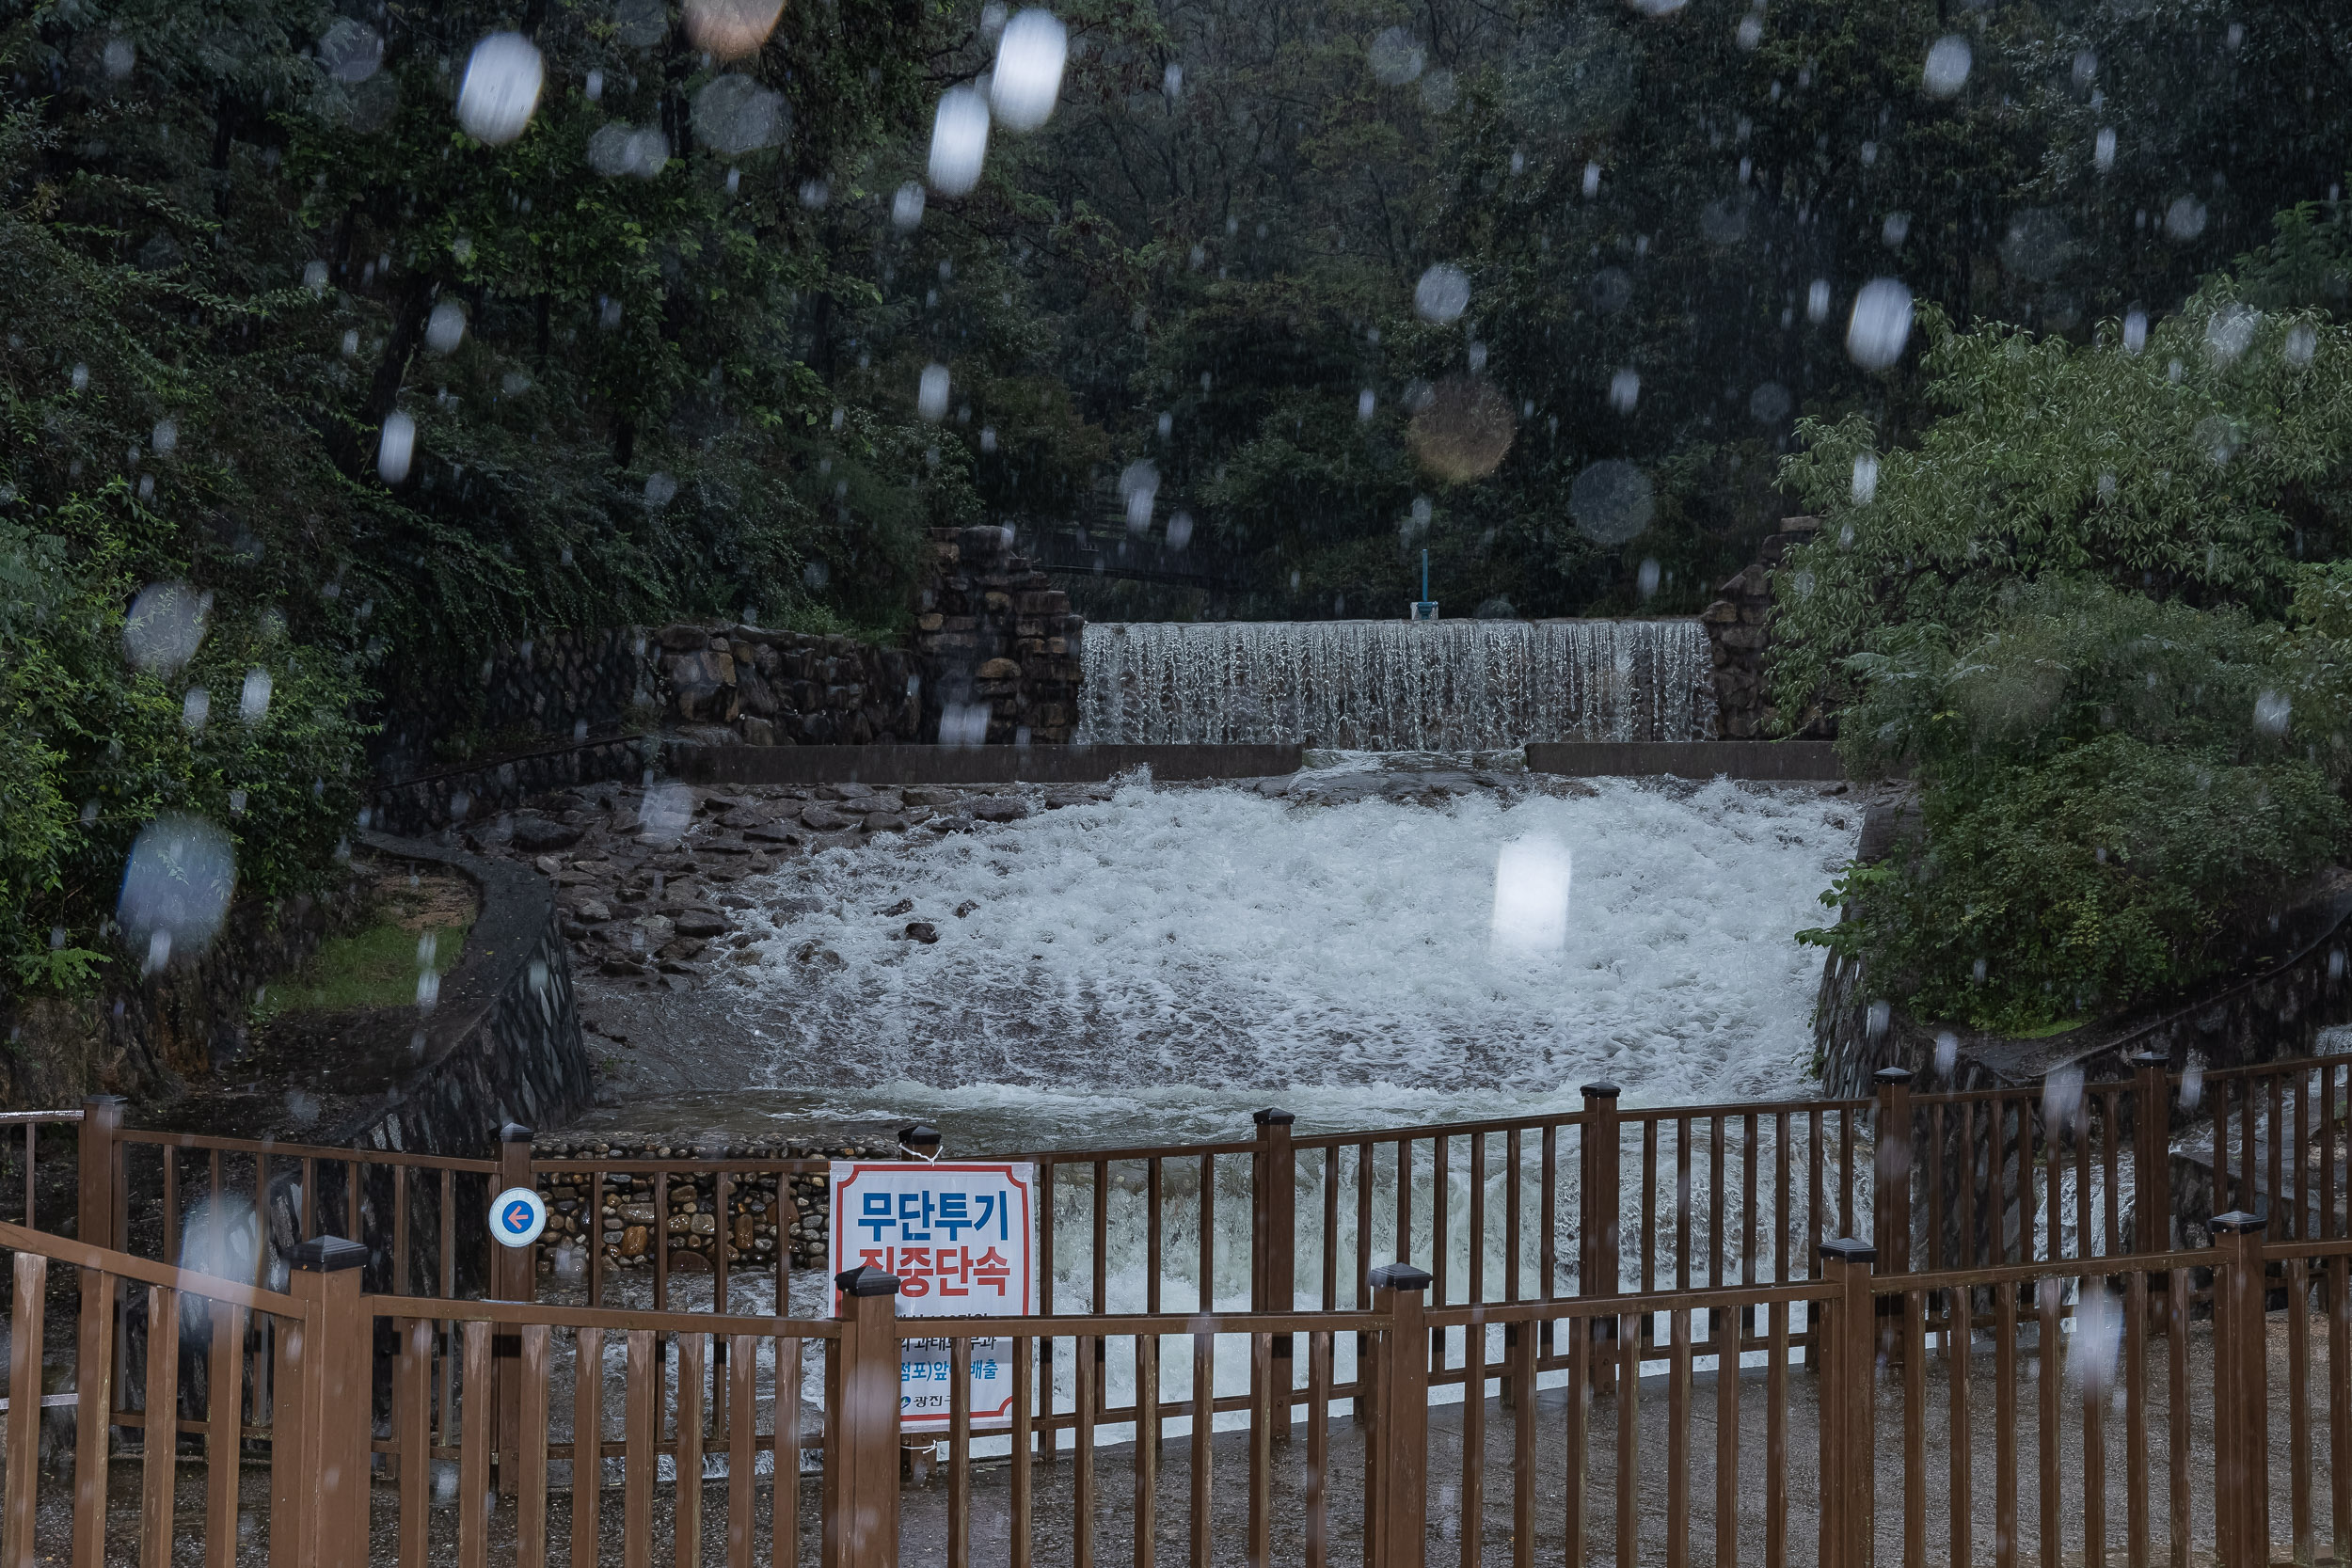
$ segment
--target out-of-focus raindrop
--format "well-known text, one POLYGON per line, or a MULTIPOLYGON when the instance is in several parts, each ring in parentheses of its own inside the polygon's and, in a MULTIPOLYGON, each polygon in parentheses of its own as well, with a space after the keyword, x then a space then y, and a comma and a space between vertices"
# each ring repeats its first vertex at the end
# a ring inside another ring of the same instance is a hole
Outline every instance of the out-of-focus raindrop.
POLYGON ((210 707, 210 695, 207 689, 194 686, 183 696, 182 721, 183 727, 193 734, 201 732, 209 721, 210 707))
POLYGON ((1768 381, 1756 388, 1749 401, 1749 411, 1752 418, 1762 423, 1775 423, 1788 417, 1792 405, 1790 394, 1784 386, 1776 382, 1768 381))
POLYGON ((2201 1103, 2204 1071, 2204 1064, 2201 1057, 2192 1054, 2187 1059, 2184 1068, 2180 1095, 2180 1102, 2184 1110, 2195 1111, 2201 1103))
POLYGON ((1172 552, 1182 552, 1187 547, 1194 530, 1194 519, 1188 511, 1179 511, 1169 519, 1166 531, 1167 546, 1172 552))
POLYGON ((691 822, 695 805, 691 787, 682 784, 666 784, 655 787, 646 794, 639 808, 640 837, 646 842, 664 846, 676 842, 691 822))
POLYGON ((2210 356, 2217 364, 2228 365, 2241 357, 2251 343, 2259 320, 2259 313, 2241 303, 2230 302, 2216 309, 2208 319, 2205 334, 2205 345, 2210 356))
POLYGON ((783 9, 783 0, 686 0, 684 18, 688 36, 695 45, 721 59, 733 59, 756 52, 771 35, 783 9))
POLYGON ((1376 407, 1376 397, 1373 388, 1365 388, 1359 394, 1357 412, 1359 421, 1368 421, 1374 417, 1376 407))
POLYGON ((454 299, 443 299, 435 305, 430 314, 424 335, 426 346, 434 353, 446 355, 454 351, 462 341, 466 329, 466 317, 462 308, 454 299))
POLYGON ((1639 467, 1624 460, 1607 459, 1590 465, 1572 482, 1568 500, 1570 513, 1579 530, 1591 539, 1605 545, 1623 544, 1644 531, 1654 515, 1654 494, 1650 482, 1639 467))
POLYGON ((983 426, 978 435, 978 447, 983 453, 992 454, 998 451, 999 443, 997 434, 993 426, 983 426))
POLYGON ((615 9, 616 33, 620 41, 632 47, 649 47, 661 43, 669 33, 669 17, 665 0, 618 0, 615 9))
MULTIPOLYGON (((2121 1360, 2123 1312, 2118 1298, 2099 1281, 2085 1279, 2075 1308, 2066 1365, 2067 1376, 2084 1400, 2104 1400, 2112 1389, 2121 1360)), ((2091 1243, 2090 1237, 2082 1237, 2078 1243, 2087 1250, 2091 1243)))
POLYGON ((1555 839, 1536 833, 1502 846, 1498 854, 1490 927, 1492 949, 1500 957, 1536 957, 1558 954, 1565 945, 1572 879, 1572 862, 1568 850, 1555 839))
POLYGON ((2145 311, 2135 309, 2128 312, 2122 321, 2122 344, 2127 354, 2137 356, 2144 350, 2148 334, 2148 319, 2145 311))
POLYGON ((102 53, 103 67, 109 80, 121 80, 132 74, 136 63, 136 49, 130 40, 119 37, 108 40, 102 53))
POLYGON ((930 186, 951 197, 968 194, 978 182, 985 158, 990 120, 990 105, 975 88, 965 87, 949 88, 941 95, 935 113, 927 170, 930 186))
POLYGON ((1044 125, 1056 106, 1068 55, 1067 29, 1050 11, 1033 7, 1014 14, 1007 24, 1000 38, 985 105, 1009 131, 1025 134, 1044 125))
POLYGON ((1745 239, 1748 230, 1751 201, 1743 195, 1730 195, 1707 203, 1699 213, 1700 229, 1705 240, 1717 245, 1735 245, 1745 239))
POLYGON ((949 703, 943 705, 939 730, 939 744, 946 746, 977 746, 985 744, 991 714, 989 705, 984 703, 949 703))
POLYGON ((2045 1128, 2053 1138, 2063 1128, 2079 1128, 2085 1106, 2083 1071, 2078 1068, 2060 1068, 2049 1073, 2044 1079, 2042 1111, 2045 1128))
POLYGON ((1424 469, 1452 483, 1464 483, 1491 474, 1507 455, 1515 436, 1516 419, 1509 401, 1486 380, 1450 375, 1437 383, 1427 404, 1411 416, 1406 439, 1424 469))
POLYGON ((1850 319, 1847 344, 1850 358, 1866 370, 1884 370, 1900 359, 1913 325, 1913 294, 1903 283, 1890 277, 1872 279, 1858 292, 1850 319))
POLYGON ((341 346, 342 356, 346 358, 356 357, 358 350, 358 334, 356 328, 344 332, 341 346))
POLYGON ((907 182, 898 187, 894 195, 892 206, 892 220, 895 228, 903 232, 914 230, 922 220, 926 200, 924 187, 919 182, 907 182))
POLYGON ((2240 445, 2237 430, 2226 417, 2216 414, 2200 420, 2192 432, 2192 438, 2210 462, 2218 467, 2227 465, 2236 454, 2240 445))
POLYGON ((799 198, 803 206, 811 210, 821 210, 830 202, 830 184, 822 178, 812 178, 803 182, 799 189, 799 198))
POLYGON ((413 417, 396 410, 387 416, 380 434, 378 460, 379 476, 386 483, 396 484, 405 479, 411 464, 416 430, 413 417))
POLYGON ((90 377, 88 367, 86 363, 77 362, 70 370, 70 384, 74 391, 79 392, 87 389, 90 377))
POLYGON ((1956 1067, 1959 1042, 1957 1035, 1950 1031, 1941 1031, 1935 1036, 1933 1062, 1935 1073, 1939 1079, 1948 1082, 1956 1067))
POLYGON ((179 438, 179 428, 175 420, 167 418, 157 421, 151 432, 151 444, 155 453, 160 456, 168 456, 175 452, 179 438))
POLYGON ((1899 248, 1907 237, 1911 220, 1909 212, 1894 212, 1887 214, 1882 224, 1881 239, 1883 245, 1891 249, 1899 248))
POLYGON ((2311 323, 2298 323, 2289 328, 2283 341, 2283 355, 2288 363, 2298 368, 2308 366, 2314 356, 2318 340, 2316 328, 2311 323))
POLYGON ((1601 167, 1597 162, 1588 162, 1584 168, 1581 180, 1581 194, 1588 200, 1597 196, 1601 180, 1601 167))
POLYGON ((360 83, 374 75, 381 66, 385 48, 383 38, 375 29, 350 18, 341 18, 328 27, 317 46, 317 62, 331 79, 348 84, 360 83))
POLYGON ((670 152, 668 139, 658 126, 634 127, 618 121, 600 127, 590 138, 585 151, 591 166, 606 178, 631 175, 644 179, 655 179, 665 169, 670 152))
POLYGON ((464 129, 481 141, 495 145, 515 141, 529 124, 543 87, 544 64, 540 51, 518 32, 497 32, 485 37, 473 49, 459 91, 455 114, 464 129))
POLYGON ((303 285, 316 296, 323 296, 328 285, 329 272, 327 265, 324 261, 314 260, 305 264, 303 275, 303 285))
POLYGON ((656 471, 648 476, 644 488, 644 500, 648 509, 660 509, 675 498, 678 488, 676 481, 665 471, 656 471))
POLYGON ((1960 92, 1971 72, 1974 53, 1966 38, 1957 34, 1947 34, 1936 40, 1929 49, 1923 70, 1923 83, 1928 95, 1937 98, 1949 98, 1960 92))
POLYGON ((117 919, 132 950, 146 948, 158 964, 175 951, 185 955, 202 952, 217 933, 234 891, 236 874, 233 846, 227 833, 208 820, 180 813, 164 813, 139 832, 129 855, 118 901, 117 919))
POLYGON ((213 598, 211 593, 199 593, 184 581, 151 584, 135 596, 126 617, 123 634, 126 655, 135 667, 149 673, 169 675, 193 658, 206 633, 213 598))
POLYGON ((1587 293, 1596 314, 1613 314, 1626 306, 1630 300, 1632 283, 1629 275, 1622 269, 1613 266, 1603 268, 1593 276, 1587 286, 1587 293))
POLYGON ((273 692, 273 678, 267 670, 257 667, 249 671, 244 680, 241 692, 239 710, 241 720, 247 724, 258 722, 266 715, 273 692))
POLYGON ((748 76, 732 73, 717 77, 698 91, 694 98, 692 120, 696 136, 707 145, 726 155, 737 156, 780 145, 785 138, 789 114, 783 95, 764 87, 748 76))
POLYGON ((1653 558, 1645 558, 1641 562, 1637 571, 1636 585, 1640 597, 1646 600, 1654 595, 1660 586, 1661 577, 1661 567, 1659 562, 1653 558))
POLYGON ((2117 148, 2117 135, 2113 127, 2103 127, 2097 132, 2094 142, 2093 166, 2098 172, 2105 173, 2111 170, 2115 162, 2117 148))
POLYGON ((1131 532, 1140 532, 1149 528, 1161 478, 1156 467, 1150 460, 1138 459, 1127 465, 1119 477, 1118 487, 1123 505, 1126 525, 1131 532))
POLYGON ((2282 736, 2288 730, 2292 714, 2292 704, 2288 695, 2265 689, 2257 697, 2253 711, 2254 725, 2259 733, 2272 737, 2282 736))
POLYGON ((1375 36, 1368 49, 1368 61, 1375 79, 1385 85, 1393 87, 1408 85, 1420 77, 1426 64, 1425 51, 1406 28, 1393 25, 1375 36))
POLYGON ((1752 51, 1759 46, 1763 36, 1763 24, 1760 15, 1751 12, 1740 20, 1735 30, 1735 42, 1742 51, 1752 51))
POLYGON ((2162 223, 2165 236, 2178 243, 2192 241, 2201 234, 2207 223, 2207 210, 2204 203, 2190 195, 2185 194, 2175 198, 2168 207, 2162 223))
POLYGON ((1865 452, 1855 456, 1852 468, 1851 495, 1854 505, 1868 505, 1874 500, 1880 471, 1879 460, 1874 453, 1865 452))
POLYGON ((1443 325, 1457 320, 1467 309, 1471 287, 1467 273, 1459 266, 1440 262, 1427 268, 1417 282, 1414 296, 1416 313, 1425 320, 1443 325))
POLYGON ((937 422, 945 417, 950 393, 950 378, 948 370, 944 364, 933 362, 921 371, 918 387, 917 412, 925 421, 937 422))
POLYGON ((1419 83, 1419 94, 1424 108, 1435 115, 1448 113, 1458 100, 1458 85, 1454 72, 1448 70, 1437 69, 1426 72, 1419 83))
POLYGON ((1827 278, 1817 278, 1808 286, 1806 301, 1806 314, 1808 322, 1818 325, 1827 319, 1832 302, 1832 290, 1827 278))
POLYGON ((1641 378, 1638 371, 1629 367, 1620 369, 1613 374, 1608 392, 1609 405, 1619 414, 1629 414, 1634 410, 1640 395, 1641 378))
POLYGON ((1642 15, 1651 17, 1661 17, 1673 14, 1682 8, 1688 0, 1626 0, 1630 8, 1642 15))
POLYGON ((2054 277, 2073 252, 2071 230, 2061 215, 2046 208, 2028 208, 2011 215, 1998 251, 2004 263, 2011 270, 2032 279, 2045 281, 2054 277))

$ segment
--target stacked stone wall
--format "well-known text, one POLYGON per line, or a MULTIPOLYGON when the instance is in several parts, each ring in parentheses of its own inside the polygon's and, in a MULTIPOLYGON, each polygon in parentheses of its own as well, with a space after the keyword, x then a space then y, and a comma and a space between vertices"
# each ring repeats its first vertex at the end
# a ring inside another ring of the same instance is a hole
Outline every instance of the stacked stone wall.
MULTIPOLYGON (((1764 676, 1772 610, 1771 577, 1790 546, 1812 542, 1820 526, 1820 518, 1790 517, 1762 542, 1757 560, 1720 586, 1718 598, 1700 616, 1709 640, 1719 736, 1729 739, 1763 738, 1776 734, 1780 715, 1769 697, 1764 676)), ((1835 720, 1816 716, 1802 731, 1805 738, 1824 738, 1835 735, 1835 720)))
POLYGON ((1069 597, 1025 557, 1013 552, 1009 529, 985 527, 932 531, 932 574, 919 602, 915 645, 925 672, 923 739, 965 744, 1057 744, 1068 742, 1078 720, 1083 618, 1070 612, 1069 597))

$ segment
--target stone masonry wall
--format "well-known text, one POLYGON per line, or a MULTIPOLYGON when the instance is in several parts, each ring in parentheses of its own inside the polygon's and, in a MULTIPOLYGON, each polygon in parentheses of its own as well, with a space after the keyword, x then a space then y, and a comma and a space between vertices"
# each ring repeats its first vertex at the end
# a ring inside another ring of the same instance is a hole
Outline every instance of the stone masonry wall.
POLYGON ((925 670, 922 738, 951 744, 1057 744, 1069 741, 1078 717, 1084 619, 1070 612, 1068 594, 1050 587, 1050 578, 1011 548, 1009 529, 980 527, 932 531, 933 574, 919 601, 915 645, 925 670))
MULTIPOLYGON (((1772 600, 1770 576, 1791 546, 1811 542, 1821 524, 1816 517, 1783 518, 1780 531, 1763 540, 1758 560, 1721 585, 1719 598, 1706 609, 1701 618, 1708 635, 1718 712, 1718 735, 1724 738, 1746 739, 1771 736, 1779 714, 1770 703, 1764 682, 1765 653, 1769 643, 1772 600)), ((1835 734, 1833 720, 1807 726, 1806 738, 1820 738, 1835 734)))
POLYGON ((762 745, 893 744, 914 741, 922 722, 917 662, 906 651, 871 645, 845 636, 806 634, 740 626, 710 626, 678 623, 657 633, 662 720, 690 737, 714 742, 762 745))

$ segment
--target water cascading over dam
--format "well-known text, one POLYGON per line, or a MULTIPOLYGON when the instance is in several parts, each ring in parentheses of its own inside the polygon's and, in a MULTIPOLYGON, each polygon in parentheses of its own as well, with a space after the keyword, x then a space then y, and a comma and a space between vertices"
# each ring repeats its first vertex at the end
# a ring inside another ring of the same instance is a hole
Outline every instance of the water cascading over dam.
POLYGON ((1507 749, 1536 740, 1681 741, 1708 738, 1714 708, 1708 639, 1696 621, 1453 621, 1433 622, 1143 623, 1089 625, 1084 634, 1084 679, 1078 740, 1104 744, 1298 743, 1342 749, 1445 751, 1507 749))

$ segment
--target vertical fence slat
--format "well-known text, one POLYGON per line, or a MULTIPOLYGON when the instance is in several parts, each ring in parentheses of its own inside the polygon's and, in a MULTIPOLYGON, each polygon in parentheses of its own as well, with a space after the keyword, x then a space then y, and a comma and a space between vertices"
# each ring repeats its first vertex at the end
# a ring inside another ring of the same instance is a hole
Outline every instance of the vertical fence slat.
POLYGON ((1927 1352, 1925 1291, 1914 1288, 1902 1295, 1902 1362, 1904 1391, 1903 1439, 1904 1502, 1903 1554, 1905 1568, 1925 1568, 1926 1513, 1926 1372, 1927 1352))
POLYGON ((142 1568, 171 1568, 178 1437, 179 1324, 179 1291, 167 1286, 148 1287, 149 1321, 145 1395, 141 1554, 142 1568))
MULTIPOLYGON (((2332 1556, 2340 1565, 2352 1559, 2352 1259, 2340 1256, 2328 1259, 2325 1277, 2328 1316, 2329 1437, 2332 1556)), ((2325 1103, 2332 1119, 2332 1090, 2325 1103)), ((2325 1187, 2331 1209, 2333 1186, 2325 1187)))
POLYGON ((1735 1568, 1739 1560, 1739 1396, 1742 1310, 1720 1310, 1713 1314, 1712 1338, 1716 1354, 1715 1558, 1716 1568, 1735 1568))
POLYGON ((627 1331, 623 1466, 624 1568, 650 1568, 655 1449, 660 1414, 660 1365, 654 1331, 634 1329, 627 1331))
POLYGON ((1102 1341, 1100 1337, 1073 1337, 1072 1347, 1074 1372, 1072 1560, 1074 1568, 1092 1568, 1094 1558, 1094 1505, 1095 1415, 1098 1394, 1096 1352, 1102 1341))
MULTIPOLYGON (((674 1526, 675 1568, 700 1568, 702 1541, 703 1462, 708 1335, 686 1333, 675 1337, 676 1358, 674 1526)), ((723 1235, 714 1235, 714 1245, 722 1250, 726 1243, 723 1235)))
POLYGON ((1032 1492, 1033 1416, 1035 1394, 1033 1372, 1035 1339, 1025 1335, 1014 1338, 1010 1347, 1012 1362, 1012 1418, 1009 1462, 1009 1558, 1010 1568, 1029 1568, 1031 1553, 1030 1513, 1032 1492))
POLYGON ((1215 1535, 1210 1513, 1212 1504, 1211 1439, 1214 1418, 1214 1336, 1199 1332, 1194 1336, 1189 1468, 1191 1496, 1190 1560, 1193 1568, 1210 1568, 1215 1535))
MULTIPOLYGON (((1995 1287, 1994 1307, 1995 1412, 1994 1451, 1995 1473, 1994 1555, 1996 1568, 2014 1568, 2019 1560, 2019 1508, 2017 1461, 2016 1336, 2019 1294, 2016 1283, 2007 1280, 1995 1287)), ((2018 1169, 2025 1170, 2021 1148, 2018 1169)))
MULTIPOLYGON (((774 1339, 774 1383, 771 1423, 774 1458, 771 1525, 771 1568, 796 1568, 799 1560, 799 1519, 801 1463, 801 1384, 804 1340, 789 1336, 774 1339)), ((1015 1340, 1017 1377, 1025 1377, 1025 1339, 1015 1340)), ((838 1455, 828 1450, 826 1464, 840 1463, 838 1455)), ((1016 1539, 1025 1542, 1025 1527, 1016 1539)), ((1018 1380, 1015 1388, 1026 1393, 1018 1380)))
POLYGON ((1254 1334, 1249 1337, 1248 1349, 1252 1370, 1248 1444, 1248 1496, 1246 1556, 1248 1562, 1269 1564, 1273 1504, 1272 1452, 1276 1409, 1272 1399, 1274 1371, 1273 1335, 1254 1334))
POLYGON ((1328 1553, 1329 1409, 1333 1378, 1334 1336, 1327 1331, 1308 1335, 1309 1360, 1308 1444, 1307 1471, 1301 1491, 1306 1568, 1326 1568, 1328 1553))
MULTIPOLYGON (((2058 1290, 2056 1278, 2046 1277, 2034 1281, 2038 1327, 2037 1351, 2037 1454, 2039 1468, 2040 1546, 2042 1568, 2064 1568, 2061 1526, 2058 1290)), ((2055 1248, 2057 1195, 2056 1143, 2051 1144, 2050 1189, 2053 1222, 2051 1232, 2055 1248)))
POLYGON ((487 1568, 487 1516, 491 1481, 491 1449, 494 1414, 491 1323, 471 1320, 463 1324, 463 1366, 461 1402, 458 1516, 460 1568, 487 1568))
POLYGON ((2189 1273, 2185 1269, 2174 1269, 2168 1275, 2166 1291, 2169 1400, 2169 1561, 2172 1568, 2187 1568, 2191 1539, 2189 1465, 2191 1419, 2188 1359, 2189 1273))
MULTIPOLYGON (((424 1562, 428 1546, 427 1533, 433 1480, 430 1454, 430 1413, 434 1325, 429 1320, 403 1320, 399 1325, 393 1377, 394 1442, 398 1450, 398 1546, 401 1568, 412 1568, 424 1562)), ((232 1481, 230 1505, 232 1520, 234 1508, 232 1481)))
POLYGON ((1617 1568, 1637 1568, 1639 1558, 1638 1503, 1639 1458, 1638 1394, 1644 1324, 1640 1316, 1629 1314, 1616 1319, 1619 1339, 1615 1385, 1617 1427, 1615 1466, 1617 1568))
POLYGON ((2126 1553, 2127 1568, 2150 1568, 2149 1496, 2153 1467, 2147 1465, 2148 1449, 2146 1341, 2150 1306, 2147 1272, 2136 1269, 2127 1276, 2122 1373, 2126 1402, 2126 1553))
POLYGON ((72 1552, 73 1568, 105 1568, 106 1479, 113 1392, 115 1338, 113 1304, 117 1287, 114 1276, 87 1268, 80 1270, 82 1297, 78 1349, 72 1552))
MULTIPOLYGON (((728 1491, 725 1560, 728 1568, 752 1568, 756 1446, 756 1337, 739 1333, 730 1337, 726 1365, 730 1387, 727 1406, 728 1491)), ((792 1472, 786 1462, 789 1457, 780 1446, 775 1451, 775 1489, 780 1502, 792 1472)), ((777 1387, 788 1393, 788 1379, 780 1360, 777 1369, 777 1387)))
MULTIPOLYGON (((1973 1338, 1973 1293, 1965 1286, 1947 1292, 1945 1346, 1947 1387, 1948 1473, 1947 1508, 1950 1523, 1949 1562, 1959 1568, 1973 1561, 1973 1445, 1969 1381, 1973 1338)), ((1956 1206, 1963 1213, 1968 1211, 1967 1189, 1973 1175, 1973 1153, 1963 1142, 1961 1196, 1956 1206)), ((1970 1121, 1965 1114, 1961 1119, 1964 1138, 1970 1121)))
MULTIPOLYGON (((5 1559, 4 1568, 33 1568, 42 1387, 42 1351, 48 1259, 36 1254, 20 1252, 14 1256, 10 1323, 8 1435, 5 1517, 0 1523, 0 1557, 5 1559)), ((27 1125, 28 1217, 31 1212, 29 1187, 31 1126, 27 1125)), ((232 1513, 228 1539, 234 1541, 232 1513)))
POLYGON ((1156 1499, 1161 1422, 1159 1413, 1159 1337, 1147 1334, 1135 1336, 1136 1436, 1134 1453, 1134 1560, 1136 1568, 1152 1568, 1156 1559, 1156 1499))
MULTIPOLYGON (((2108 1391, 2103 1379, 2078 1369, 2077 1381, 2082 1398, 2081 1429, 2085 1568, 2106 1568, 2107 1550, 2106 1418, 2108 1391)), ((2086 1347, 2079 1330, 2085 1325, 2079 1314, 2094 1291, 2105 1295, 2105 1284, 2086 1276, 2079 1288, 2077 1331, 2072 1354, 2099 1354, 2086 1347)))
POLYGON ((572 1486, 572 1568, 589 1568, 598 1561, 603 1464, 601 1456, 603 1423, 603 1329, 582 1327, 576 1331, 572 1486))
MULTIPOLYGON (((1463 1328, 1463 1394, 1458 1505, 1459 1517, 1458 1543, 1462 1568, 1479 1568, 1482 1551, 1480 1524, 1484 1511, 1486 1421, 1486 1330, 1483 1324, 1474 1323, 1463 1328)), ((1474 1251, 1480 1247, 1481 1232, 1473 1226, 1470 1240, 1474 1251)))
POLYGON ((1765 1492, 1765 1568, 1787 1568, 1788 1363, 1791 1310, 1787 1303, 1774 1303, 1769 1309, 1769 1365, 1766 1383, 1767 1426, 1763 1484, 1765 1492))
POLYGON ((2304 1259, 2292 1258, 2285 1265, 2288 1367, 2290 1496, 2291 1537, 2297 1564, 2310 1564, 2315 1560, 2315 1531, 2312 1514, 2312 1454, 2315 1447, 2310 1426, 2309 1274, 2304 1259))
POLYGON ((1567 1354, 1564 1515, 1565 1568, 1587 1568, 1587 1490, 1589 1482, 1589 1420, 1592 1386, 1593 1320, 1570 1317, 1567 1321, 1567 1354))
POLYGON ((1532 1568, 1534 1532, 1536 1365, 1541 1338, 1541 1325, 1533 1322, 1514 1326, 1515 1338, 1506 1349, 1509 1406, 1513 1417, 1512 1512, 1513 1568, 1532 1568))
POLYGON ((550 1328, 545 1323, 520 1326, 518 1370, 520 1376, 516 1535, 516 1568, 545 1568, 547 1558, 548 1465, 550 1356, 549 1352, 550 1328))
POLYGON ((958 1335, 949 1340, 950 1417, 948 1445, 947 1568, 970 1568, 971 1465, 971 1338, 958 1335))

